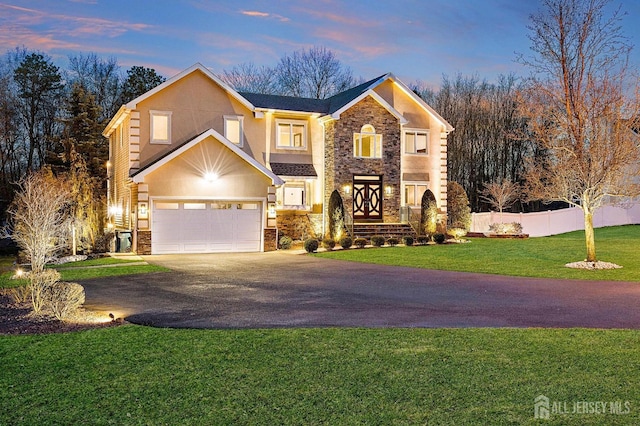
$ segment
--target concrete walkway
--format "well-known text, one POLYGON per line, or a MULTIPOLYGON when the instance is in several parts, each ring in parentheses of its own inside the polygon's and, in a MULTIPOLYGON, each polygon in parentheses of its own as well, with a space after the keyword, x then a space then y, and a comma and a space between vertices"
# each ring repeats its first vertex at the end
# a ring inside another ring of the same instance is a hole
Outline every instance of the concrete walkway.
POLYGON ((90 280, 82 282, 86 291, 86 307, 111 312, 132 322, 163 327, 226 328, 347 326, 360 327, 567 327, 640 328, 640 283, 553 280, 511 277, 364 264, 318 258, 281 252, 266 253, 144 256, 145 261, 170 268, 173 272, 90 280))

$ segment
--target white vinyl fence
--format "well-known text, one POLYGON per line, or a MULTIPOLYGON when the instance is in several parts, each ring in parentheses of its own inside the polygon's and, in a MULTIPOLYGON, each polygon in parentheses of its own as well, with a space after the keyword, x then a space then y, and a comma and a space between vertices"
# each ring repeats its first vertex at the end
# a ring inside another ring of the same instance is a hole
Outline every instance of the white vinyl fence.
MULTIPOLYGON (((584 229, 584 219, 582 210, 576 207, 552 211, 529 213, 502 213, 502 220, 499 212, 480 213, 472 213, 471 232, 488 232, 490 223, 505 223, 517 222, 522 225, 524 233, 532 237, 546 236, 584 229)), ((635 204, 625 208, 621 207, 607 206, 602 207, 595 212, 593 220, 595 228, 610 226, 632 224, 640 224, 640 204, 635 204)))

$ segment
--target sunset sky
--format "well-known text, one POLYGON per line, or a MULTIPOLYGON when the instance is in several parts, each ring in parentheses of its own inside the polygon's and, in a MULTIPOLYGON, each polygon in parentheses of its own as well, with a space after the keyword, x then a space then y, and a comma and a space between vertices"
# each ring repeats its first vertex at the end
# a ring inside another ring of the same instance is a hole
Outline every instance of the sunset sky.
MULTIPOLYGON (((499 74, 513 72, 524 74, 523 68, 514 61, 517 52, 526 54, 529 50, 526 27, 529 15, 540 7, 540 2, 532 0, 421 0, 367 1, 310 0, 282 1, 138 0, 0 0, 0 53, 21 46, 49 54, 58 66, 66 67, 68 54, 93 52, 104 57, 115 56, 124 69, 136 64, 152 67, 168 78, 198 61, 217 73, 243 62, 272 66, 286 53, 314 46, 324 46, 335 52, 341 61, 352 68, 355 75, 368 79, 391 71, 407 83, 419 80, 431 85, 439 85, 442 75, 477 74, 491 81, 499 74)), ((634 45, 640 44, 640 0, 622 0, 622 8, 629 13, 623 21, 623 31, 634 45)), ((640 46, 634 50, 632 61, 640 64, 640 46)))

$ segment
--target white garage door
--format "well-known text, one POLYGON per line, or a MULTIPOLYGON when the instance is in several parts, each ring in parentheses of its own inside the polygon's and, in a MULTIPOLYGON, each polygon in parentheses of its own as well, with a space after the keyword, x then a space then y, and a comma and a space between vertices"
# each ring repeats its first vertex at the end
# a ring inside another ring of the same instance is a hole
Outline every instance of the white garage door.
POLYGON ((239 202, 197 201, 182 201, 158 200, 153 202, 152 221, 152 254, 173 253, 247 252, 260 251, 261 231, 261 203, 256 201, 239 202))

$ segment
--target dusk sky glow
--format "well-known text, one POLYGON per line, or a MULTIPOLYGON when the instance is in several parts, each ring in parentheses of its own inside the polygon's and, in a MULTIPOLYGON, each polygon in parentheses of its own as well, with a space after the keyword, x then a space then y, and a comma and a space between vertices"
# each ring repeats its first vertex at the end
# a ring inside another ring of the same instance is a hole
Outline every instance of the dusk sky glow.
MULTIPOLYGON (((492 82, 498 74, 516 73, 522 75, 526 72, 515 62, 516 52, 528 54, 530 48, 526 27, 529 15, 539 9, 541 2, 532 0, 423 0, 367 1, 310 0, 282 1, 239 0, 235 1, 183 0, 36 0, 0 1, 0 49, 3 53, 20 45, 49 54, 59 67, 66 68, 68 55, 93 52, 103 57, 115 56, 123 69, 136 65, 150 66, 168 78, 199 61, 216 73, 243 62, 272 66, 286 53, 314 46, 324 46, 335 52, 338 58, 358 76, 369 79, 390 71, 407 83, 419 80, 431 86, 439 85, 443 74, 453 77, 459 73, 466 75, 476 74, 492 82)), ((634 65, 640 64, 640 0, 621 0, 622 9, 628 12, 622 23, 624 33, 636 47, 631 58, 634 65)))

